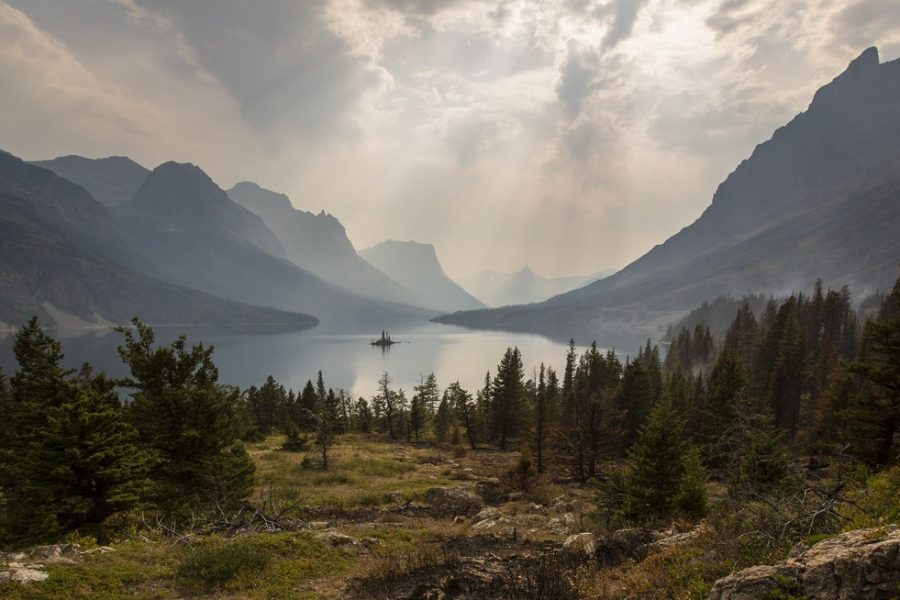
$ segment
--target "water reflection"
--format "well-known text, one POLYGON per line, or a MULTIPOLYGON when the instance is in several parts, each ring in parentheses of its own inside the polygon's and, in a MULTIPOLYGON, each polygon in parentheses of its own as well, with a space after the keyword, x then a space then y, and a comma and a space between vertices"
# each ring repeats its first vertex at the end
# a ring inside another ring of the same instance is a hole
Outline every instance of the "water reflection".
MULTIPOLYGON (((243 329, 177 328, 161 327, 155 329, 158 343, 168 343, 184 332, 190 342, 201 342, 215 346, 215 359, 223 382, 241 386, 260 385, 269 373, 285 385, 298 390, 321 369, 328 386, 348 390, 354 395, 370 396, 376 391, 378 379, 384 371, 389 372, 396 386, 410 391, 422 374, 434 372, 442 388, 457 380, 470 391, 481 388, 486 370, 495 368, 507 346, 519 346, 526 371, 530 375, 542 362, 561 371, 565 361, 566 344, 536 335, 495 331, 478 331, 430 323, 392 330, 393 339, 403 342, 384 347, 374 346, 370 342, 378 337, 377 332, 333 333, 318 329, 286 333, 243 329)), ((108 330, 53 332, 63 343, 66 365, 74 368, 86 361, 114 376, 123 376, 127 374, 116 352, 122 336, 108 330)), ((15 368, 11 336, 0 337, 0 364, 8 374, 15 368)))

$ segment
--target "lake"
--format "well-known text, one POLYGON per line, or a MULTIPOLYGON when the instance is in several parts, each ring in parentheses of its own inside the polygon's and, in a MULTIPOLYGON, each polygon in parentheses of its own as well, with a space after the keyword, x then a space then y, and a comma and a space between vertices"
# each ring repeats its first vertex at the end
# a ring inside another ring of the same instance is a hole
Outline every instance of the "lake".
MULTIPOLYGON (((368 343, 381 332, 331 333, 317 328, 300 332, 261 334, 246 331, 156 328, 157 342, 167 343, 181 333, 186 333, 189 342, 201 342, 215 346, 214 360, 219 369, 221 382, 245 387, 262 384, 269 373, 285 386, 298 390, 321 369, 328 387, 348 390, 354 397, 374 395, 380 375, 386 370, 394 381, 393 387, 401 387, 409 393, 421 374, 435 373, 441 388, 457 380, 472 393, 483 385, 485 372, 490 368, 493 372, 507 347, 516 345, 522 353, 524 367, 528 376, 543 363, 559 370, 561 379, 567 347, 564 343, 536 335, 490 331, 478 331, 432 323, 424 323, 390 331, 392 338, 402 342, 383 350, 368 343)), ((115 377, 128 374, 115 351, 122 335, 106 330, 88 331, 57 331, 52 333, 62 342, 67 366, 76 367, 87 361, 115 377)), ((0 336, 0 364, 8 376, 16 367, 12 347, 12 335, 0 336)))

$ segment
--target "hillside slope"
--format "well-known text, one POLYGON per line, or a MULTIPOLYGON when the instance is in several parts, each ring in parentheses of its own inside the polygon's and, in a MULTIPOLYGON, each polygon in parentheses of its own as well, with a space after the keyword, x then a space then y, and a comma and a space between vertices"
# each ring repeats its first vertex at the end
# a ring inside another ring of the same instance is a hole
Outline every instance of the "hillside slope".
POLYGON ((146 178, 150 171, 127 157, 117 156, 95 159, 90 159, 75 155, 68 155, 49 160, 31 162, 32 164, 51 170, 59 176, 80 185, 102 204, 108 207, 117 206, 131 200, 134 194, 146 178))
POLYGON ((0 151, 0 328, 16 327, 35 315, 46 325, 85 327, 127 323, 135 315, 152 324, 196 324, 277 325, 295 329, 313 327, 317 321, 311 316, 251 306, 223 299, 155 279, 141 271, 142 260, 130 246, 131 240, 118 226, 108 211, 85 190, 45 169, 26 163, 10 154, 0 151))
POLYGON ((337 218, 323 212, 318 214, 296 209, 286 195, 273 192, 251 182, 240 182, 226 192, 229 197, 242 206, 261 217, 264 222, 276 235, 286 250, 287 258, 296 265, 354 293, 387 301, 414 303, 412 292, 391 279, 360 257, 349 239, 343 226, 337 218))
POLYGON ((832 286, 848 284, 861 291, 888 287, 897 274, 900 247, 900 144, 900 61, 879 64, 877 51, 872 47, 851 63, 845 72, 817 92, 809 108, 773 134, 718 187, 711 204, 696 221, 613 276, 539 304, 443 316, 438 321, 475 327, 544 332, 559 337, 601 335, 649 324, 652 328, 701 302, 723 294, 743 295, 748 292, 780 293, 811 287, 818 276, 832 286))
POLYGON ((401 320, 429 316, 433 313, 406 306, 378 301, 353 294, 267 251, 279 242, 259 217, 234 202, 200 169, 192 165, 166 163, 153 171, 131 201, 117 208, 116 214, 121 224, 138 242, 140 248, 157 273, 173 282, 237 301, 312 314, 329 326, 371 326, 374 331, 401 320))

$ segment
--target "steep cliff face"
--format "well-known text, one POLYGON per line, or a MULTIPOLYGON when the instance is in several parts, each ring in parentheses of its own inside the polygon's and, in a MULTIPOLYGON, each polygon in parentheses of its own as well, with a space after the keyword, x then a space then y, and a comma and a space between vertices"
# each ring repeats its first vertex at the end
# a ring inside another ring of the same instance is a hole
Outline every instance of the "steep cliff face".
POLYGON ((404 242, 389 240, 361 251, 360 255, 377 268, 408 289, 412 290, 415 304, 443 311, 452 311, 479 308, 485 306, 447 276, 440 263, 433 245, 410 241, 404 242))
POLYGON ((287 258, 295 264, 339 286, 358 294, 383 300, 415 304, 414 296, 411 291, 384 274, 360 257, 349 239, 343 226, 337 218, 324 212, 316 213, 296 209, 286 195, 267 190, 252 182, 240 182, 227 192, 231 199, 261 217, 266 225, 274 232, 286 250, 287 258))

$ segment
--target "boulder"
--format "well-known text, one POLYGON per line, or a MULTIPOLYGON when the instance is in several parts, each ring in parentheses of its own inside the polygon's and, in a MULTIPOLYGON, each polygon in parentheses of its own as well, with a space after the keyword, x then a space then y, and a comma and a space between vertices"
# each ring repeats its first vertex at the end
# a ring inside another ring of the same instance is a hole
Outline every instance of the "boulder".
POLYGON ((499 509, 492 507, 486 507, 479 511, 472 519, 473 522, 479 522, 488 519, 492 519, 497 520, 501 515, 499 509))
POLYGON ((478 481, 474 486, 475 492, 487 503, 493 503, 499 501, 502 497, 502 487, 499 479, 495 478, 489 478, 478 481))
POLYGON ((29 552, 30 558, 38 559, 44 562, 54 563, 55 562, 70 562, 77 558, 81 552, 81 546, 78 544, 56 544, 36 547, 29 552))
POLYGON ((43 581, 49 577, 48 573, 42 570, 39 565, 24 565, 16 563, 11 563, 4 568, 0 569, 0 582, 11 582, 25 584, 43 581))
POLYGON ((616 565, 626 560, 641 560, 647 555, 649 545, 659 537, 652 531, 641 528, 624 528, 605 535, 596 540, 598 562, 607 567, 616 565))
POLYGON ((897 597, 900 586, 900 528, 893 527, 850 531, 822 541, 807 549, 797 547, 788 559, 777 565, 752 567, 732 574, 717 581, 710 594, 710 600, 751 600, 776 591, 812 600, 886 600, 897 597))
POLYGON ((572 555, 581 555, 589 557, 593 556, 596 550, 595 543, 595 539, 593 534, 589 532, 584 532, 568 536, 563 544, 563 549, 568 553, 572 555))
POLYGON ((453 516, 474 514, 484 507, 484 499, 471 489, 461 488, 436 487, 428 489, 425 496, 426 501, 440 513, 453 516))

